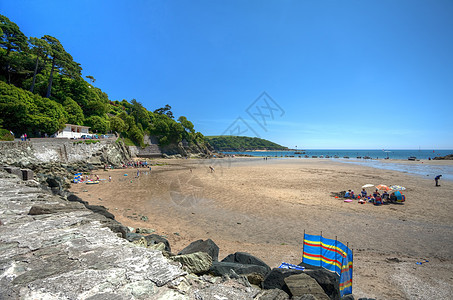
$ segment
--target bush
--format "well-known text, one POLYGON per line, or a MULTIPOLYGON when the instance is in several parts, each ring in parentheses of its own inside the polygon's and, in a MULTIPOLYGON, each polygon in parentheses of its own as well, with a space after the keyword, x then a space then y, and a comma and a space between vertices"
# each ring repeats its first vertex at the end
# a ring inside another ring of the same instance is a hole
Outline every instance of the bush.
POLYGON ((14 136, 10 133, 11 132, 5 129, 1 128, 0 129, 0 140, 3 141, 12 141, 14 140, 14 136))

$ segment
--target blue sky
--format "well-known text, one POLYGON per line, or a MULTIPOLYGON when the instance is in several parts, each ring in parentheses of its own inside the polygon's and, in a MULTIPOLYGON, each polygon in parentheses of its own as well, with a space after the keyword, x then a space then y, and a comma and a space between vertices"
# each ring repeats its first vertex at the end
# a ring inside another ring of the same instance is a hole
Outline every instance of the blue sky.
POLYGON ((184 115, 194 123, 196 130, 206 135, 233 133, 235 128, 245 135, 262 137, 292 148, 319 149, 453 149, 453 0, 423 1, 412 0, 346 1, 65 1, 4 1, 0 2, 0 12, 15 22, 28 37, 55 36, 83 68, 83 74, 96 77, 95 85, 108 94, 111 100, 138 99, 149 111, 170 103, 176 116, 184 115), (265 91, 269 97, 259 98, 265 91))

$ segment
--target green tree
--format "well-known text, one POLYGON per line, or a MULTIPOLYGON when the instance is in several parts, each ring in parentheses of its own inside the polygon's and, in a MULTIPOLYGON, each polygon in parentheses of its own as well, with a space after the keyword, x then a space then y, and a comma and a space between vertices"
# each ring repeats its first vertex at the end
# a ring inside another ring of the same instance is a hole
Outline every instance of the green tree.
POLYGON ((131 102, 132 106, 131 110, 131 114, 134 118, 137 124, 141 124, 143 128, 148 128, 150 124, 150 119, 149 115, 147 111, 142 105, 142 104, 135 99, 132 99, 131 102))
POLYGON ((82 125, 84 120, 84 116, 83 111, 80 107, 74 100, 69 97, 66 97, 65 101, 63 102, 63 106, 65 110, 68 114, 68 123, 78 125, 82 125))
POLYGON ((156 109, 154 112, 155 114, 166 115, 170 118, 173 119, 174 117, 172 112, 171 111, 171 106, 167 104, 166 103, 165 107, 156 109))
POLYGON ((8 77, 8 83, 11 83, 11 59, 10 54, 14 51, 20 52, 28 50, 27 42, 27 38, 20 30, 18 25, 12 22, 4 15, 0 15, 0 29, 2 33, 0 37, 0 46, 6 50, 4 57, 3 56, 1 60, 5 62, 6 70, 8 77))
POLYGON ((120 133, 127 131, 128 127, 126 124, 120 117, 114 116, 109 119, 110 125, 110 130, 120 133))
POLYGON ((40 96, 0 81, 0 119, 2 124, 15 132, 42 133, 53 134, 62 128, 67 121, 67 114, 62 105, 50 99, 44 98, 40 96))
POLYGON ((109 130, 108 125, 109 125, 106 119, 102 118, 99 116, 91 116, 87 118, 86 118, 84 123, 86 124, 84 125, 91 127, 91 131, 97 133, 105 133, 109 130))
POLYGON ((91 85, 92 83, 93 85, 96 80, 93 76, 89 75, 88 76, 84 76, 91 81, 91 85))
POLYGON ((50 51, 49 45, 45 40, 36 38, 32 36, 29 40, 29 43, 31 47, 31 53, 32 53, 37 56, 36 57, 36 61, 33 75, 33 79, 31 84, 30 91, 33 93, 36 80, 36 76, 38 72, 39 63, 40 59, 45 59, 50 51))
POLYGON ((54 69, 57 69, 61 74, 73 77, 80 76, 81 72, 81 68, 79 64, 74 62, 71 55, 65 51, 59 40, 54 37, 47 35, 45 35, 42 39, 48 43, 50 51, 48 53, 51 60, 51 70, 50 72, 48 86, 46 94, 46 98, 50 97, 51 93, 54 69))

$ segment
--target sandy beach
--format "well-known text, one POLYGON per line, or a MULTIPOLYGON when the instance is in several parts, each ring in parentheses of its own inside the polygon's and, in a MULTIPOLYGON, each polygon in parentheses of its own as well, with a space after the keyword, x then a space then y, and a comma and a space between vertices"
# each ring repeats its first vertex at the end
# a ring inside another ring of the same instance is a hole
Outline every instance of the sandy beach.
MULTIPOLYGON (((199 160, 154 160, 162 164, 152 167, 151 173, 146 169, 140 169, 140 176, 136 177, 137 169, 100 170, 95 172, 102 179, 99 185, 73 184, 70 190, 90 203, 107 207, 115 216, 117 220, 127 226, 155 229, 157 234, 165 235, 171 244, 172 252, 177 253, 194 240, 211 238, 220 248, 220 259, 231 253, 239 251, 248 252, 262 259, 272 267, 277 267, 282 262, 297 264, 301 262, 303 233, 318 234, 347 243, 354 251, 353 293, 355 297, 369 297, 379 299, 449 299, 453 292, 453 181, 441 180, 441 187, 435 187, 432 179, 403 173, 322 159, 285 159, 237 158, 233 159, 199 160), (370 204, 347 203, 331 196, 331 192, 337 192, 352 189, 358 194, 361 186, 368 183, 404 186, 407 200, 403 205, 393 204, 378 206, 370 204), (213 166, 216 172, 210 172, 209 166, 213 166), (110 175, 113 182, 107 181, 110 175)), ((452 165, 453 161, 431 162, 452 165)))

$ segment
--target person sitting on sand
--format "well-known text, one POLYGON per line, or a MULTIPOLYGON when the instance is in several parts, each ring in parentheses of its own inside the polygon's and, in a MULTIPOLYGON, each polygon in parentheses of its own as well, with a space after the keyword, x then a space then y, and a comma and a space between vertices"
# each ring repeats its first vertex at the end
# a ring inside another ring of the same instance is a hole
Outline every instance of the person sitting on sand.
POLYGON ((366 199, 365 201, 366 198, 363 198, 363 197, 359 199, 358 203, 363 204, 367 203, 366 202, 366 199))
POLYGON ((351 189, 350 196, 352 199, 355 199, 354 191, 352 190, 351 189))
POLYGON ((382 200, 388 202, 389 198, 389 193, 388 195, 387 191, 384 191, 383 195, 382 196, 382 200))
POLYGON ((375 198, 379 195, 380 197, 380 192, 379 194, 378 189, 376 189, 374 193, 373 191, 373 197, 375 198))
POLYGON ((361 197, 363 198, 367 198, 367 193, 365 189, 363 188, 361 192, 361 197))
POLYGON ((383 204, 382 199, 380 195, 378 195, 375 197, 375 201, 374 203, 375 205, 379 205, 383 204))
POLYGON ((350 196, 351 190, 349 190, 345 193, 344 198, 349 198, 350 196))

